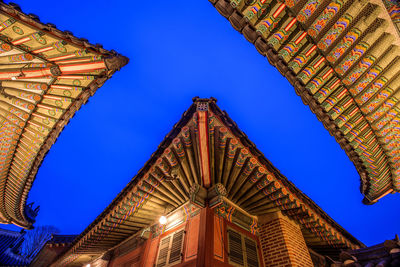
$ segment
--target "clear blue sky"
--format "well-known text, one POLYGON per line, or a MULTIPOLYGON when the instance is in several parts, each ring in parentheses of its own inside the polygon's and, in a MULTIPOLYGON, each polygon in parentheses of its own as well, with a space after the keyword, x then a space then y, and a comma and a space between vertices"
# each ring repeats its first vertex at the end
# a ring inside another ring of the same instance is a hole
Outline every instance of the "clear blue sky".
POLYGON ((361 204, 362 196, 359 191, 359 176, 355 168, 339 145, 296 94, 292 87, 244 37, 234 30, 226 19, 221 16, 207 0, 177 1, 41 1, 21 0, 17 2, 25 13, 33 13, 39 16, 42 22, 55 24, 60 30, 70 30, 78 37, 84 37, 94 44, 101 43, 107 49, 113 49, 130 58, 130 63, 106 82, 68 124, 46 157, 39 171, 28 199, 41 206, 36 225, 52 224, 66 234, 79 234, 96 218, 144 164, 183 113, 191 105, 193 96, 217 97, 219 106, 224 109, 273 164, 290 180, 350 233, 367 245, 372 245, 394 237, 395 233, 400 233, 400 194, 387 196, 371 207, 361 204))

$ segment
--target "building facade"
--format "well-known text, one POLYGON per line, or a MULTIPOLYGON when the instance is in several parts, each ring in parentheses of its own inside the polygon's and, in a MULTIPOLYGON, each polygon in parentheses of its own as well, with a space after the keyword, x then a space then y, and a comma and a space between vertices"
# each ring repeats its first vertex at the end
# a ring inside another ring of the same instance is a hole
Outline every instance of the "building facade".
MULTIPOLYGON (((340 226, 275 168, 227 115, 217 107, 215 99, 194 98, 194 102, 141 170, 102 213, 74 241, 49 243, 33 264, 59 266, 334 266, 381 263, 364 256, 370 250, 340 226)), ((388 194, 400 191, 400 110, 398 106, 400 82, 399 61, 399 5, 396 1, 367 0, 253 0, 210 0, 217 10, 283 74, 352 160, 361 177, 361 193, 365 196, 364 203, 371 204, 388 194)), ((25 15, 17 5, 0 3, 0 81, 0 223, 12 223, 25 228, 32 228, 37 210, 26 206, 26 199, 38 169, 45 155, 71 117, 111 75, 129 61, 116 53, 74 37, 70 32, 60 32, 54 25, 41 23, 35 15, 25 15)), ((377 247, 383 262, 398 264, 398 239, 377 247)))
POLYGON ((105 210, 75 239, 70 248, 50 266, 240 266, 325 266, 339 260, 341 250, 363 248, 363 244, 342 228, 273 166, 229 117, 226 112, 221 111, 216 104, 216 100, 194 98, 194 102, 167 136, 146 164, 105 210))

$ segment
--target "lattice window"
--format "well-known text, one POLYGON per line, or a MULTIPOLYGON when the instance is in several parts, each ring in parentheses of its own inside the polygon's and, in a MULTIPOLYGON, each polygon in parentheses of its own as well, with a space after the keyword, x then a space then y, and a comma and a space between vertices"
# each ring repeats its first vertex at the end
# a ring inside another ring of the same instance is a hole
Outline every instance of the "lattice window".
POLYGON ((183 229, 178 231, 177 231, 166 236, 160 240, 160 243, 158 253, 156 266, 158 267, 171 266, 180 263, 182 260, 182 255, 184 236, 185 231, 183 229))
POLYGON ((228 229, 228 248, 229 256, 228 254, 229 262, 232 266, 259 267, 259 262, 257 244, 254 240, 242 234, 231 229, 228 229))

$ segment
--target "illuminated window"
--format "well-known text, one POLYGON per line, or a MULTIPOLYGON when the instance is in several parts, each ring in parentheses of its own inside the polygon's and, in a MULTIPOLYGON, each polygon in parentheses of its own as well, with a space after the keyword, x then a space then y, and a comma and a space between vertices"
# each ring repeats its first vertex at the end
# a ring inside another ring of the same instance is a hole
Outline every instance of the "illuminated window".
POLYGON ((259 266, 258 255, 257 242, 254 240, 242 234, 231 229, 228 229, 227 233, 228 239, 228 253, 229 263, 234 266, 257 267, 259 266))

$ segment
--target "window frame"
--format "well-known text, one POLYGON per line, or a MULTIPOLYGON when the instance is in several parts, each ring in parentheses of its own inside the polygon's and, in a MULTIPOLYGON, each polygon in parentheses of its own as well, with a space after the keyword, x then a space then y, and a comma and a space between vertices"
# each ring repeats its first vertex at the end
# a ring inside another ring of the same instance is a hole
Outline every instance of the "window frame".
POLYGON ((186 244, 186 222, 185 224, 175 228, 170 229, 166 232, 159 236, 159 238, 156 257, 155 260, 154 266, 157 267, 159 263, 159 256, 161 248, 162 241, 166 239, 166 238, 170 238, 169 242, 167 255, 166 260, 166 264, 161 266, 166 267, 173 266, 182 263, 184 259, 184 251, 186 244), (182 238, 180 260, 169 263, 171 252, 173 239, 174 235, 178 233, 178 232, 182 232, 182 238))
POLYGON ((238 226, 233 223, 228 221, 224 219, 225 224, 224 229, 225 227, 224 234, 224 246, 226 247, 225 251, 226 257, 226 261, 224 261, 230 265, 237 267, 248 267, 247 258, 247 254, 245 244, 245 238, 246 238, 252 241, 256 244, 257 258, 259 267, 263 267, 264 265, 263 259, 262 257, 261 248, 258 236, 253 234, 238 226), (229 253, 230 252, 229 241, 229 236, 228 231, 231 230, 234 232, 238 233, 241 237, 241 242, 243 254, 243 257, 244 265, 240 265, 231 261, 229 253))

